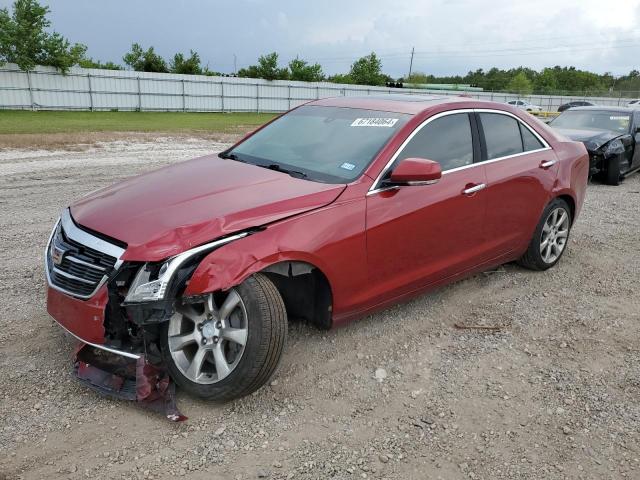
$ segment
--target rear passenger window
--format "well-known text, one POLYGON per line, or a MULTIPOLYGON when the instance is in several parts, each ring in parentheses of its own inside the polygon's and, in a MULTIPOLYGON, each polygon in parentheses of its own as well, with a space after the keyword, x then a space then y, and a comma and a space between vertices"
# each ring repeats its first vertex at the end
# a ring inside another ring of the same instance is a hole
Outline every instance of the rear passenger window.
POLYGON ((508 116, 500 114, 484 113, 479 113, 485 140, 488 160, 511 155, 523 152, 523 146, 518 122, 514 119, 508 116))
POLYGON ((520 128, 522 136, 522 140, 524 149, 524 151, 529 151, 541 149, 545 147, 540 141, 528 128, 521 124, 520 123, 520 128))
POLYGON ((419 130, 398 156, 396 161, 412 157, 424 158, 439 162, 443 171, 471 164, 473 163, 473 145, 470 121, 467 113, 447 115, 429 123, 419 130))

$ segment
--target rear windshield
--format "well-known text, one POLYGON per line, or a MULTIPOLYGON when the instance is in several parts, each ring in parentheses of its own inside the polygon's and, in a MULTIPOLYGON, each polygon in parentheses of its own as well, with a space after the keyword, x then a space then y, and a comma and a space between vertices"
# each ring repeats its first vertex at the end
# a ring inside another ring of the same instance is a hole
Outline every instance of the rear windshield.
POLYGON ((576 129, 603 130, 619 133, 625 133, 629 131, 630 117, 628 113, 612 111, 600 111, 586 110, 584 111, 570 110, 563 113, 550 123, 552 126, 558 128, 576 129))
POLYGON ((309 180, 331 183, 346 183, 359 177, 376 155, 388 141, 411 116, 399 113, 348 108, 315 106, 303 106, 284 115, 252 136, 230 151, 226 152, 226 156, 237 160, 262 166, 296 173, 309 180))

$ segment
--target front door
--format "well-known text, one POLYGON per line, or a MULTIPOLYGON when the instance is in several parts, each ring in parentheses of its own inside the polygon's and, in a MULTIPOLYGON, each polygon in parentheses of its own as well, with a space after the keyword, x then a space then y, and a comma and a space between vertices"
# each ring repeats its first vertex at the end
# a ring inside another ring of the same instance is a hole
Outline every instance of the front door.
POLYGON ((367 230, 367 249, 371 296, 381 301, 413 290, 471 268, 486 259, 482 233, 486 207, 486 180, 484 166, 474 164, 474 127, 469 113, 449 113, 427 122, 417 129, 397 155, 394 166, 404 158, 416 157, 439 161, 443 171, 442 177, 435 185, 407 186, 370 192, 367 198, 366 226, 367 230))

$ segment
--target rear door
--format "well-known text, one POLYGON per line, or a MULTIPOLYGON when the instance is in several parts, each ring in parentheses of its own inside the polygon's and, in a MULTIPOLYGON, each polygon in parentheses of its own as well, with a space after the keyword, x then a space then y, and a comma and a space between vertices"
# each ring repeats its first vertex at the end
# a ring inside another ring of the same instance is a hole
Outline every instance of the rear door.
POLYGON ((367 196, 366 226, 367 230, 367 250, 371 296, 382 301, 416 289, 470 268, 485 260, 482 235, 486 206, 485 184, 486 180, 484 166, 473 162, 480 155, 475 120, 471 111, 457 113, 447 112, 429 120, 416 129, 398 152, 394 161, 381 178, 387 177, 398 162, 405 158, 418 157, 439 161, 443 171, 442 177, 436 184, 385 189, 376 184, 367 196))
POLYGON ((542 211, 550 199, 550 192, 557 176, 558 167, 555 153, 543 139, 523 122, 506 112, 479 109, 476 113, 480 133, 482 157, 485 162, 487 179, 487 210, 485 228, 485 237, 494 256, 500 256, 523 249, 528 243, 539 220, 542 211))

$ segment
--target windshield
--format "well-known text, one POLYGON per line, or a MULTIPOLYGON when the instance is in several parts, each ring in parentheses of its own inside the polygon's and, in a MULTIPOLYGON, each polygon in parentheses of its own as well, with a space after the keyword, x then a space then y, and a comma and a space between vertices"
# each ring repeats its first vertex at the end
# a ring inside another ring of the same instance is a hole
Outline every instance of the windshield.
POLYGON ((389 112, 337 107, 303 106, 286 114, 264 128, 231 150, 224 153, 224 157, 282 171, 311 180, 329 183, 345 183, 357 179, 376 155, 399 128, 404 125, 410 116, 393 112, 389 112))
POLYGON ((624 112, 587 110, 583 111, 570 110, 563 113, 550 123, 553 127, 560 128, 575 129, 604 130, 619 133, 625 133, 629 131, 630 119, 630 115, 624 112))

